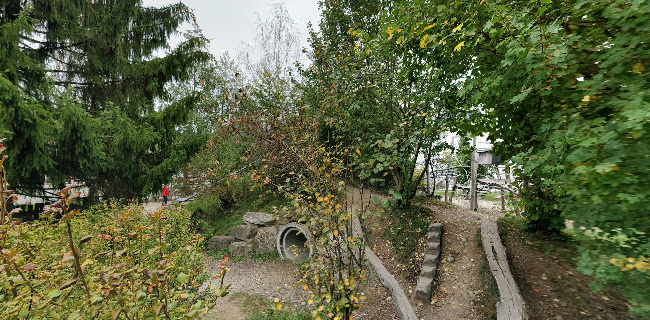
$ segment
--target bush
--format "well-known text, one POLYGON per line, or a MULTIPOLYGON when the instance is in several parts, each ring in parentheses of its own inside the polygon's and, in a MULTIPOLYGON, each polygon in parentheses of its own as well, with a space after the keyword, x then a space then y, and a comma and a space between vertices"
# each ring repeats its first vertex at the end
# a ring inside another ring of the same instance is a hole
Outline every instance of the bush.
MULTIPOLYGON (((0 226, 2 261, 0 268, 0 318, 81 319, 152 319, 156 318, 183 319, 207 312, 217 298, 227 294, 227 286, 217 289, 213 285, 207 291, 199 292, 199 286, 209 278, 204 269, 200 245, 203 239, 190 233, 189 228, 190 212, 181 208, 173 208, 147 215, 138 204, 124 205, 105 203, 83 212, 66 208, 51 208, 34 223, 20 223, 15 221, 0 226), (64 214, 60 221, 55 217, 64 214)), ((75 196, 67 199, 67 190, 63 190, 64 203, 70 203, 75 196)), ((212 278, 222 278, 226 269, 222 264, 221 273, 212 278)))

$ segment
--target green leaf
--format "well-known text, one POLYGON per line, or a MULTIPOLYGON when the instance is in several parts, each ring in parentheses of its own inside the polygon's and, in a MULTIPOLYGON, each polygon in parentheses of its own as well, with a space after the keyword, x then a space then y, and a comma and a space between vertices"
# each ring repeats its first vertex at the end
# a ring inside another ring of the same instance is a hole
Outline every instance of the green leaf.
POLYGON ((57 289, 50 291, 47 295, 50 299, 54 299, 58 297, 62 294, 62 291, 57 289))
POLYGON ((182 272, 177 275, 176 279, 179 283, 183 283, 184 284, 188 282, 189 278, 190 277, 186 274, 182 272))

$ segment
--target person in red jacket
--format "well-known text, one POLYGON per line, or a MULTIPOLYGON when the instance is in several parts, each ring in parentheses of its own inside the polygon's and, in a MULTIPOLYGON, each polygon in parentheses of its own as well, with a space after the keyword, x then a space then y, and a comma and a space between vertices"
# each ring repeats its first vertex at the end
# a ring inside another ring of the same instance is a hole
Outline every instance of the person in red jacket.
POLYGON ((168 186, 165 185, 163 188, 162 193, 163 201, 163 205, 166 205, 168 200, 169 194, 169 190, 168 186))

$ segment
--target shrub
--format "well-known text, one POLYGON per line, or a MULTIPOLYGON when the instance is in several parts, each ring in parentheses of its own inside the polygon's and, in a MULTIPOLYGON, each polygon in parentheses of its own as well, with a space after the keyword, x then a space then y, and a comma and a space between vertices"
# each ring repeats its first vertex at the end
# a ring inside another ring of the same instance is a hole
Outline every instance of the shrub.
MULTIPOLYGON (((62 198, 60 206, 50 206, 34 223, 22 223, 8 219, 0 227, 0 249, 2 253, 0 268, 0 318, 79 319, 151 319, 162 317, 169 319, 191 318, 209 310, 217 298, 226 295, 228 287, 223 285, 227 256, 212 279, 221 279, 220 286, 210 285, 207 290, 199 291, 199 286, 209 278, 204 269, 200 246, 203 239, 189 232, 189 212, 181 208, 161 209, 150 215, 144 213, 141 206, 134 204, 124 206, 113 203, 104 203, 86 211, 70 210, 69 206, 79 194, 69 196, 69 187, 59 193, 62 198)), ((5 184, 0 175, 0 184, 5 184)))

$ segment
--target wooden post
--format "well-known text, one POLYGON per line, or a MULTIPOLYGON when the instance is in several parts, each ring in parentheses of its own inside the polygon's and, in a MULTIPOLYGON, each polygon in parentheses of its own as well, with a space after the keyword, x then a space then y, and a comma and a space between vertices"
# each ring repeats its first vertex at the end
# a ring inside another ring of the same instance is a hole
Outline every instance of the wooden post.
POLYGON ((449 177, 447 174, 445 177, 445 202, 449 202, 448 199, 448 193, 449 181, 449 177))
POLYGON ((470 210, 477 211, 478 207, 477 194, 477 173, 478 165, 477 161, 476 142, 476 138, 473 138, 473 151, 471 157, 471 184, 470 191, 471 195, 470 200, 470 210))
POLYGON ((454 183, 450 193, 450 196, 449 203, 453 203, 453 197, 456 190, 457 178, 455 175, 453 178, 454 183))
MULTIPOLYGON (((501 210, 504 211, 505 211, 505 193, 504 189, 505 181, 504 182, 500 187, 501 203, 501 210)), ((495 164, 494 166, 497 173, 498 179, 499 180, 501 180, 501 175, 499 170, 498 165, 495 164)))
POLYGON ((430 164, 431 163, 427 162, 425 167, 426 173, 426 196, 431 196, 431 192, 430 177, 430 172, 431 172, 430 168, 430 164))

